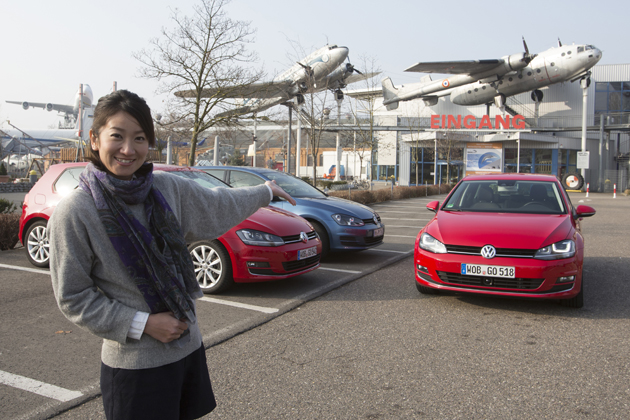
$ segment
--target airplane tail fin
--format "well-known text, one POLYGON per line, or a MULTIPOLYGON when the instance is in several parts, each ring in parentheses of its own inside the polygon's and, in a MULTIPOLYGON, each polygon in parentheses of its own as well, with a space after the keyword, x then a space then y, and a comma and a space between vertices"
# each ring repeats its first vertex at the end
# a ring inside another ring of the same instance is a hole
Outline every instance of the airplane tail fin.
POLYGON ((397 90, 394 86, 390 78, 389 77, 382 80, 382 88, 384 100, 384 104, 385 104, 388 111, 397 109, 399 104, 397 94, 397 90))

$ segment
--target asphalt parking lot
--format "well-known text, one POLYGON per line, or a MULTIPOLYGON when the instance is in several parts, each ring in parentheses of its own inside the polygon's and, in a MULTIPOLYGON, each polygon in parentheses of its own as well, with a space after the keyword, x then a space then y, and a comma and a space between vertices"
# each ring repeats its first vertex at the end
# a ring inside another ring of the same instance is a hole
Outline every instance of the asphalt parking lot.
MULTIPOLYGON (((549 302, 498 299, 452 294, 433 296, 420 295, 414 288, 411 252, 416 234, 432 215, 423 208, 434 197, 385 203, 374 206, 386 223, 386 243, 376 249, 354 254, 341 254, 330 259, 318 270, 293 280, 240 287, 199 305, 208 362, 219 405, 206 419, 301 419, 498 418, 626 418, 630 404, 628 297, 627 271, 630 267, 627 217, 630 199, 624 196, 571 194, 574 204, 586 199, 599 212, 582 223, 586 240, 585 279, 585 308, 574 310, 549 302)), ((56 308, 46 273, 15 270, 15 266, 31 269, 21 249, 0 253, 0 271, 3 279, 0 309, 3 319, 0 348, 0 374, 9 373, 58 387, 61 396, 73 397, 65 391, 82 393, 68 402, 5 384, 0 386, 0 417, 12 419, 103 419, 98 387, 100 341, 67 322, 56 308)))

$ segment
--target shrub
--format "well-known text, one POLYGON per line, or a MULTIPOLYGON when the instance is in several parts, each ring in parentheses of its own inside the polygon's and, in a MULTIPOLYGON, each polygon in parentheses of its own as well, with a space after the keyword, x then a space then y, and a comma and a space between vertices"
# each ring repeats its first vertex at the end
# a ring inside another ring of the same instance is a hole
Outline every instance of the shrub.
POLYGON ((9 214, 0 214, 0 249, 2 251, 11 249, 15 246, 19 239, 18 232, 19 234, 19 223, 20 213, 11 213, 9 214))
POLYGON ((3 161, 1 164, 0 162, 0 175, 7 175, 8 173, 5 165, 3 161))
POLYGON ((372 191, 366 190, 353 190, 332 191, 328 194, 335 197, 348 199, 362 204, 366 204, 382 202, 386 201, 419 197, 423 197, 428 195, 443 194, 449 192, 452 188, 452 186, 444 184, 440 186, 418 186, 406 187, 400 186, 392 188, 386 188, 372 191))
POLYGON ((15 212, 17 210, 17 206, 11 201, 4 198, 0 198, 0 214, 7 214, 15 212))

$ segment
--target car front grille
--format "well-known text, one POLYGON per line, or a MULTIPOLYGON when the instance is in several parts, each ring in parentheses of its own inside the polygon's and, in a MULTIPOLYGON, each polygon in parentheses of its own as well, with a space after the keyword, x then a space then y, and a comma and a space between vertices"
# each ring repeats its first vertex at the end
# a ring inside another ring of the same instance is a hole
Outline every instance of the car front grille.
POLYGON ((377 237, 367 237, 365 238, 365 242, 367 245, 371 245, 382 242, 384 238, 384 236, 379 236, 377 237))
MULTIPOLYGON (((496 257, 526 258, 533 258, 537 250, 523 249, 496 248, 496 257)), ((446 245, 447 252, 453 254, 478 255, 480 256, 482 247, 461 246, 457 245, 446 245)))
POLYGON ((290 261, 282 263, 284 270, 289 272, 307 268, 318 264, 320 259, 320 255, 319 254, 312 257, 302 260, 290 261))
POLYGON ((459 273, 454 273, 439 271, 437 273, 442 282, 464 287, 469 286, 475 286, 486 287, 496 289, 514 289, 524 291, 534 290, 539 288, 545 279, 517 278, 506 278, 483 276, 473 276, 463 275, 459 273))
MULTIPOLYGON (((300 234, 296 235, 293 235, 281 237, 286 244, 301 242, 300 234)), ((311 240, 317 238, 317 233, 314 231, 312 231, 307 233, 308 240, 311 240)))
MULTIPOLYGON (((371 224, 376 224, 373 218, 369 218, 371 219, 362 219, 362 220, 366 225, 371 224)), ((376 216, 379 224, 380 222, 381 224, 381 219, 379 215, 377 213, 376 216)))
POLYGON ((371 237, 363 237, 363 243, 359 242, 358 238, 354 236, 342 235, 340 238, 341 244, 344 246, 351 246, 372 245, 377 244, 382 242, 385 236, 371 237))

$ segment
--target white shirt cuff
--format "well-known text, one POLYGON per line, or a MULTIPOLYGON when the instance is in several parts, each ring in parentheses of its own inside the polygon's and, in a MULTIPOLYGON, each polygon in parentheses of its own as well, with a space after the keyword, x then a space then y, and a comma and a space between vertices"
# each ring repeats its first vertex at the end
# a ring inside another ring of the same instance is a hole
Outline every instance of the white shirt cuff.
POLYGON ((270 195, 270 201, 274 200, 273 199, 273 192, 270 186, 266 184, 263 184, 269 189, 270 195))
POLYGON ((149 315, 149 313, 138 311, 135 315, 132 321, 131 326, 128 332, 128 337, 139 341, 141 337, 146 325, 149 315))

